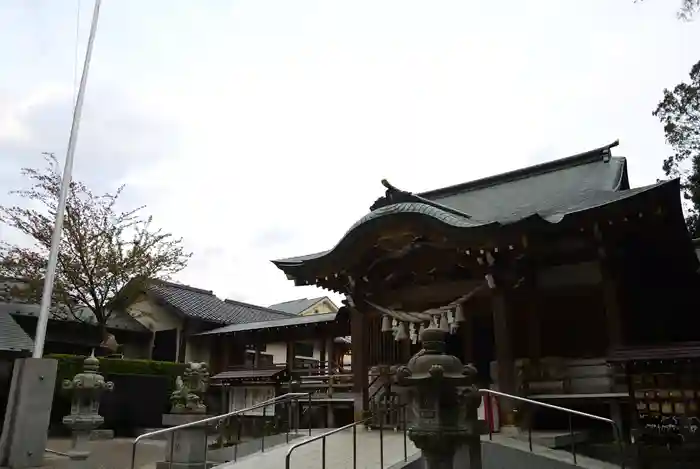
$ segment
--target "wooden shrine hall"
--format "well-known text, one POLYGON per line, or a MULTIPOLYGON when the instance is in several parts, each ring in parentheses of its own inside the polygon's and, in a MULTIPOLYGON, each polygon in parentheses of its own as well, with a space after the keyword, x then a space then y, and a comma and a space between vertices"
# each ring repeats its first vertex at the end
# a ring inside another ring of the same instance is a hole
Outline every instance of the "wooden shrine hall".
MULTIPOLYGON (((352 225, 332 249, 316 254, 273 261, 296 285, 314 285, 346 295, 349 309, 356 410, 369 409, 369 372, 375 366, 403 364, 420 349, 417 332, 431 321, 448 331, 448 352, 477 366, 482 384, 510 394, 600 399, 630 396, 626 377, 617 377, 607 358, 624 349, 680 344, 700 339, 697 328, 687 327, 700 306, 697 258, 684 221, 678 179, 635 188, 630 188, 627 159, 610 155, 616 142, 584 153, 487 178, 417 194, 401 190, 382 180, 387 192, 373 203, 368 214, 352 225)), ((501 424, 517 424, 513 404, 501 402, 501 424)))

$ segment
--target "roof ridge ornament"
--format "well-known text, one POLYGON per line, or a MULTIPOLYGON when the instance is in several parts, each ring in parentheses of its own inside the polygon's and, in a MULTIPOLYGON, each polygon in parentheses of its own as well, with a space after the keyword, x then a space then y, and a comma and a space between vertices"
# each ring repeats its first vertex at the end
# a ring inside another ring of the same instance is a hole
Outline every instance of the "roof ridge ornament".
POLYGON ((410 192, 399 189, 393 185, 386 179, 382 179, 381 183, 386 189, 385 195, 377 199, 370 207, 370 211, 374 211, 380 208, 400 203, 409 203, 411 202, 424 204, 451 214, 457 216, 472 219, 471 215, 447 206, 430 200, 410 192))

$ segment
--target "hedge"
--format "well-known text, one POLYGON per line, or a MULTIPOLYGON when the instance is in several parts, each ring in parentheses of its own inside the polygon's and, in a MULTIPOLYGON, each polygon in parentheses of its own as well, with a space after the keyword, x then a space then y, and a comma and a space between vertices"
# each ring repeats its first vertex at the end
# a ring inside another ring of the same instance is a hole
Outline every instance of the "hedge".
MULTIPOLYGON (((167 362, 150 360, 107 358, 99 358, 100 364, 100 373, 105 374, 142 375, 159 376, 165 376, 169 377, 170 389, 174 389, 175 378, 182 375, 186 367, 184 363, 167 362)), ((45 357, 58 360, 57 381, 57 385, 56 389, 59 390, 64 379, 71 379, 78 373, 83 372, 83 366, 86 356, 71 355, 65 354, 52 354, 45 357)))

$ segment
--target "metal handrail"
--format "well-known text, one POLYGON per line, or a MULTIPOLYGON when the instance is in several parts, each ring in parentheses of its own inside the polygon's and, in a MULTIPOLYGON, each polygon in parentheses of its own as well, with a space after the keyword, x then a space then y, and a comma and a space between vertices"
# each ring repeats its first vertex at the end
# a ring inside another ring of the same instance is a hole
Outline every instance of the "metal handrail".
MULTIPOLYGON (((357 469, 357 427, 366 423, 375 418, 375 415, 374 414, 352 423, 309 438, 290 447, 285 458, 285 469, 290 469, 292 453, 298 448, 320 440, 322 441, 322 461, 321 468, 326 469, 326 438, 332 435, 353 428, 353 469, 357 469)), ((407 432, 406 409, 406 404, 397 405, 397 407, 403 408, 403 419, 404 461, 408 461, 407 446, 407 432)), ((383 423, 380 415, 380 467, 384 467, 383 423)), ((384 410, 378 413, 383 414, 384 410)))
MULTIPOLYGON (((609 418, 583 412, 518 396, 488 389, 479 389, 480 393, 509 399, 566 413, 569 415, 569 428, 573 459, 574 464, 577 464, 577 455, 572 423, 572 415, 578 416, 606 423, 611 425, 621 455, 620 465, 621 469, 625 469, 625 453, 621 430, 615 421, 609 418)), ((532 435, 532 422, 528 426, 528 440, 530 452, 533 452, 532 435)), ((489 429, 489 439, 493 440, 493 429, 491 425, 488 425, 489 429)))
MULTIPOLYGON (((269 400, 262 402, 250 407, 233 411, 228 413, 210 417, 195 421, 142 434, 135 438, 132 444, 132 454, 131 469, 135 469, 135 465, 137 444, 142 440, 156 436, 170 433, 174 433, 180 430, 216 421, 220 422, 230 417, 240 415, 259 408, 263 408, 263 412, 269 406, 275 404, 305 397, 311 398, 311 393, 304 393, 296 392, 294 393, 287 393, 269 400)), ((172 465, 172 456, 174 444, 171 438, 171 455, 170 462, 172 465)))

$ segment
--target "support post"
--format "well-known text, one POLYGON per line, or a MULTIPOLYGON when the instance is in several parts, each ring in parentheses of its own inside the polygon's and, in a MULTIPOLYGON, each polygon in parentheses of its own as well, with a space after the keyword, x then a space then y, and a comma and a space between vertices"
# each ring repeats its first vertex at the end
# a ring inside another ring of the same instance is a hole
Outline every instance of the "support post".
POLYGON ((320 346, 319 355, 319 374, 323 374, 323 373, 327 368, 327 357, 326 340, 322 339, 318 341, 320 346))
MULTIPOLYGON (((327 355, 327 364, 326 368, 328 376, 328 389, 327 394, 329 399, 333 399, 334 389, 334 377, 335 373, 334 362, 334 339, 332 336, 324 340, 326 344, 325 348, 327 355)), ((333 403, 329 401, 327 409, 327 428, 335 428, 335 419, 333 403)))
POLYGON ((368 372, 366 352, 366 345, 367 341, 366 332, 366 316, 355 308, 352 308, 350 318, 351 324, 352 344, 351 342, 352 354, 353 390, 355 394, 355 420, 361 419, 368 407, 369 396, 368 391, 368 372))
POLYGON ((463 362, 468 364, 470 363, 474 363, 473 328, 473 318, 471 314, 465 314, 464 321, 459 324, 459 332, 462 340, 463 356, 463 362))
POLYGON ((606 322, 608 337, 608 346, 610 350, 618 348, 622 345, 623 340, 622 335, 620 313, 620 304, 618 292, 617 277, 617 273, 614 267, 614 263, 606 247, 600 227, 596 224, 594 227, 594 235, 597 243, 599 264, 602 278, 601 284, 606 316, 606 322))
POLYGON ((220 371, 225 371, 229 369, 230 364, 231 352, 230 341, 232 340, 232 336, 226 335, 222 335, 220 340, 221 340, 222 359, 221 362, 222 370, 220 371))
POLYGON ((57 363, 56 359, 27 358, 15 360, 10 390, 2 433, 0 437, 0 465, 15 469, 42 466, 46 445, 57 370, 57 363))
MULTIPOLYGON (((516 394, 516 381, 512 339, 512 327, 509 307, 507 299, 507 289, 493 255, 487 251, 486 256, 486 263, 488 267, 486 279, 491 291, 491 301, 493 312, 493 324, 496 353, 498 389, 502 392, 510 394, 516 394)), ((501 416, 501 426, 503 431, 515 431, 515 407, 512 401, 501 399, 499 405, 501 416)))
POLYGON ((286 361, 288 372, 291 378, 292 378, 294 367, 295 369, 295 358, 296 354, 295 349, 295 341, 288 341, 286 348, 286 361))
POLYGON ((260 341, 256 338, 255 342, 254 357, 254 368, 257 368, 256 369, 261 367, 261 345, 260 341))

